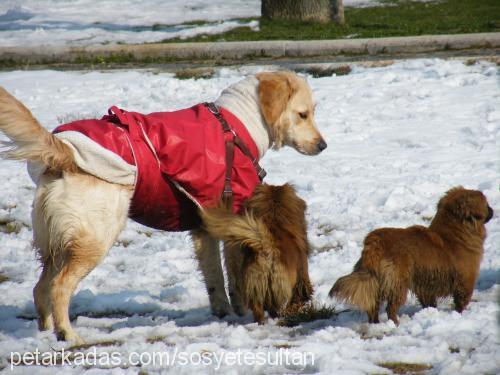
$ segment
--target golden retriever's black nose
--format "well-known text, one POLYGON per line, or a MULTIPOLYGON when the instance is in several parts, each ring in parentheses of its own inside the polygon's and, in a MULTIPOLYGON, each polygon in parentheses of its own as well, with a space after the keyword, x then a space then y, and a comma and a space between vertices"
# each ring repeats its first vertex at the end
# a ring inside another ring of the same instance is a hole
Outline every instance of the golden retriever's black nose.
POLYGON ((327 144, 322 138, 317 144, 316 146, 318 151, 318 152, 322 152, 323 150, 327 148, 327 144))

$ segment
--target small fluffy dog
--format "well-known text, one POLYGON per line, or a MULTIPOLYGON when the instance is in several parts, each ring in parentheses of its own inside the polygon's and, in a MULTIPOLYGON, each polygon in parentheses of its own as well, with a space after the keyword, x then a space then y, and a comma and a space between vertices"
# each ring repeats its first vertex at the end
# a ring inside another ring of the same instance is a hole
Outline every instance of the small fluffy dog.
MULTIPOLYGON (((0 87, 0 130, 12 140, 11 149, 2 155, 8 158, 29 161, 40 172, 34 180, 37 184, 32 215, 34 242, 43 266, 40 278, 33 292, 40 330, 54 329, 58 339, 79 343, 83 342, 71 326, 68 312, 71 297, 81 280, 101 262, 124 227, 133 207, 144 211, 143 218, 149 218, 148 210, 158 210, 159 202, 149 201, 147 205, 136 204, 135 195, 139 183, 148 188, 141 197, 152 200, 147 191, 155 192, 157 184, 163 184, 173 191, 176 197, 183 196, 182 204, 178 204, 181 218, 191 212, 197 212, 195 202, 199 208, 204 204, 186 198, 191 182, 210 189, 221 185, 216 194, 204 194, 203 199, 216 201, 220 199, 224 180, 233 182, 239 178, 240 185, 233 187, 233 197, 250 185, 249 181, 241 181, 242 171, 237 165, 244 163, 253 174, 253 181, 258 180, 253 166, 270 147, 277 149, 287 145, 306 155, 316 155, 328 146, 315 126, 314 113, 315 106, 311 90, 305 79, 291 72, 262 72, 227 87, 213 104, 221 110, 218 114, 201 104, 185 110, 158 113, 169 118, 180 112, 186 113, 187 120, 180 127, 179 123, 157 122, 158 114, 144 115, 111 108, 109 115, 100 120, 89 120, 97 131, 105 126, 128 142, 120 143, 131 161, 108 152, 78 132, 70 131, 53 134, 44 129, 22 103, 0 87), (236 135, 234 129, 227 131, 220 126, 217 115, 224 117, 230 126, 239 124, 238 136, 242 138, 246 133, 246 144, 254 159, 247 158, 239 144, 234 149, 233 167, 220 155, 209 149, 201 135, 208 133, 219 151, 223 150, 225 138, 227 156, 227 136, 236 135), (177 135, 163 143, 175 148, 181 139, 183 147, 196 149, 185 161, 186 148, 168 154, 160 153, 156 143, 165 141, 165 137, 148 137, 149 131, 158 132, 162 129, 172 129, 177 135), (163 160, 184 163, 181 169, 174 165, 174 172, 188 178, 194 175, 198 178, 185 184, 170 180, 168 166, 164 169, 163 160), (209 181, 200 159, 219 167, 219 172, 209 181), (150 175, 140 177, 141 170, 153 170, 155 185, 149 187, 150 175), (232 181, 222 172, 232 171, 232 181), (140 154, 129 150, 140 146, 140 154), (139 157, 143 158, 141 166, 137 168, 139 157), (196 163, 201 167, 197 169, 191 165, 196 163)), ((242 299, 236 287, 234 267, 228 267, 228 277, 231 306, 225 291, 218 241, 201 228, 199 225, 191 229, 195 250, 206 285, 213 314, 223 316, 233 311, 243 315, 242 299)), ((165 210, 158 213, 158 219, 164 219, 171 211, 165 210)), ((238 263, 230 259, 231 254, 224 250, 228 264, 238 263)), ((288 292, 279 302, 290 297, 288 292)))
POLYGON ((438 298, 453 295, 456 311, 462 312, 470 301, 479 272, 479 268, 483 253, 483 244, 486 236, 485 223, 491 219, 493 212, 484 195, 479 191, 457 187, 448 191, 439 201, 436 214, 429 227, 413 226, 405 229, 391 228, 384 228, 373 231, 365 238, 363 251, 351 274, 339 278, 330 291, 330 295, 358 306, 368 313, 369 323, 377 323, 380 304, 386 300, 388 318, 399 324, 397 314, 398 308, 405 303, 408 290, 414 292, 423 307, 436 307, 438 298))
POLYGON ((209 234, 223 240, 232 247, 233 256, 239 254, 243 259, 233 265, 234 271, 241 276, 237 281, 236 289, 241 289, 246 305, 252 310, 255 321, 262 325, 265 311, 272 317, 276 317, 282 308, 295 304, 302 304, 310 300, 312 289, 308 273, 308 261, 309 247, 307 239, 305 214, 306 204, 297 194, 291 185, 286 184, 282 186, 259 185, 256 189, 253 197, 246 202, 244 215, 235 215, 220 206, 216 208, 205 210, 202 215, 205 228, 209 234))

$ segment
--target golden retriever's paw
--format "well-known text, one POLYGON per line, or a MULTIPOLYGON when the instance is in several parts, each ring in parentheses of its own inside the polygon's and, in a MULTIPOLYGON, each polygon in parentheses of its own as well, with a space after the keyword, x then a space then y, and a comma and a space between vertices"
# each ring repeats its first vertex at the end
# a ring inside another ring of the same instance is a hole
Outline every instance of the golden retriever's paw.
POLYGON ((52 331, 54 327, 52 318, 50 317, 48 317, 44 319, 39 318, 38 321, 38 330, 41 331, 52 331))
POLYGON ((223 318, 231 313, 231 308, 229 304, 225 305, 219 306, 211 306, 212 314, 218 317, 219 318, 223 318))
POLYGON ((232 306, 234 313, 238 315, 239 316, 245 316, 248 312, 249 311, 247 307, 246 307, 242 304, 233 304, 232 306))
POLYGON ((77 334, 72 330, 67 330, 63 329, 56 332, 56 336, 58 341, 65 341, 71 345, 72 346, 77 346, 84 345, 85 341, 77 334))
POLYGON ((239 316, 243 316, 247 314, 248 312, 248 308, 246 307, 240 294, 235 292, 230 292, 229 294, 230 298, 231 306, 235 314, 239 316))
POLYGON ((218 318, 222 318, 230 314, 232 310, 225 292, 223 293, 210 293, 212 291, 209 291, 209 296, 210 303, 212 314, 218 317, 218 318))
POLYGON ((218 318, 222 318, 230 314, 232 310, 230 305, 226 298, 226 301, 217 301, 211 302, 211 308, 212 314, 218 317, 218 318))

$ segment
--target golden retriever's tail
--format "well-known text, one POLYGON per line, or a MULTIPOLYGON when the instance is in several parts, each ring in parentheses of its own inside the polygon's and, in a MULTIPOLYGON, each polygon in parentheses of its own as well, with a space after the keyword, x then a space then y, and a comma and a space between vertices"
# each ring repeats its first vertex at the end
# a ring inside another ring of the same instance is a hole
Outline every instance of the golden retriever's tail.
POLYGON ((376 308, 379 297, 379 283, 376 277, 368 271, 355 271, 352 273, 342 277, 337 280, 329 292, 329 296, 338 298, 340 300, 356 305, 366 311, 372 311, 376 308))
POLYGON ((222 206, 212 208, 208 208, 202 211, 201 215, 204 227, 210 235, 235 245, 250 247, 255 253, 268 253, 275 248, 273 237, 266 225, 260 220, 247 213, 243 215, 235 215, 226 208, 222 206))
POLYGON ((74 160, 72 151, 69 147, 56 137, 41 126, 28 109, 19 101, 5 90, 4 88, 0 87, 0 129, 12 142, 7 143, 8 149, 0 153, 1 157, 17 160, 25 160, 39 162, 53 170, 75 172, 78 168, 74 160))

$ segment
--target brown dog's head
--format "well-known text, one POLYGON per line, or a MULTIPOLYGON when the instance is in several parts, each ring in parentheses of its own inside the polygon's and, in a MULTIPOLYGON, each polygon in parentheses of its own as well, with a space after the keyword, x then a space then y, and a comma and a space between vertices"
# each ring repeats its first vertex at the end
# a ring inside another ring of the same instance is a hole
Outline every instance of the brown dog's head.
POLYGON ((271 133, 275 148, 279 148, 285 145, 289 146, 306 155, 317 155, 328 146, 316 127, 314 119, 315 106, 310 88, 305 79, 291 72, 266 72, 257 74, 259 82, 259 98, 263 117, 271 133))
POLYGON ((469 190, 459 186, 448 191, 443 198, 441 198, 438 204, 438 212, 443 211, 451 218, 467 225, 470 225, 477 230, 492 218, 493 214, 493 210, 489 205, 486 198, 482 192, 475 190, 469 190))

